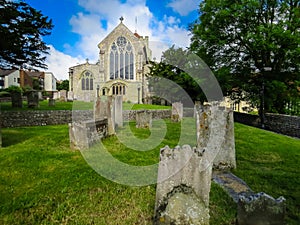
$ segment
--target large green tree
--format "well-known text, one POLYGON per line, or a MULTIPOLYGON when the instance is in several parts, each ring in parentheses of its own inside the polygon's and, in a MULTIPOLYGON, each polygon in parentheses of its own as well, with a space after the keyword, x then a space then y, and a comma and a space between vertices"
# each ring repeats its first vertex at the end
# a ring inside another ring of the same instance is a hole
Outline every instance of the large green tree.
POLYGON ((47 68, 47 65, 44 63, 49 49, 46 44, 42 39, 42 36, 49 35, 53 27, 52 22, 47 16, 45 16, 39 11, 33 8, 23 1, 16 1, 0 0, 0 65, 2 68, 21 67, 25 65, 42 68, 47 68))
POLYGON ((296 88, 299 87, 300 53, 300 0, 295 0, 204 0, 200 5, 200 16, 198 21, 191 25, 192 39, 191 48, 194 51, 208 63, 215 72, 218 78, 222 80, 221 85, 225 86, 228 93, 233 95, 242 99, 250 100, 255 105, 262 108, 262 101, 264 101, 266 111, 285 112, 285 104, 292 96, 299 97, 299 93, 296 88))
POLYGON ((150 87, 156 95, 163 98, 166 96, 170 96, 170 101, 175 102, 175 101, 190 102, 190 99, 194 101, 196 100, 205 101, 205 96, 202 91, 196 79, 190 76, 189 72, 192 72, 191 69, 195 69, 197 66, 190 64, 193 62, 192 55, 190 55, 188 49, 184 50, 183 48, 177 48, 176 49, 174 45, 162 53, 161 62, 151 62, 150 71, 148 75, 150 78, 149 83, 150 87), (187 94, 183 93, 183 89, 187 94), (171 82, 175 82, 172 85, 171 82))

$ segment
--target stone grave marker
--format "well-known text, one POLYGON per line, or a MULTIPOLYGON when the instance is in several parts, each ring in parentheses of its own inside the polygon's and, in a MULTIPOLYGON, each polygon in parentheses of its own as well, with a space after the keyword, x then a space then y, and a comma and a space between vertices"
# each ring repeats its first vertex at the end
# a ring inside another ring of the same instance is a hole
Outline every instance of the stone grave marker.
POLYGON ((12 92, 11 95, 12 107, 15 108, 22 108, 23 106, 22 98, 22 94, 19 92, 12 92))
POLYGON ((163 225, 180 224, 209 225, 209 196, 212 174, 212 168, 214 164, 215 157, 221 152, 228 134, 227 128, 228 122, 228 113, 224 108, 220 108, 219 103, 214 103, 209 107, 205 108, 197 112, 196 126, 200 129, 197 129, 197 147, 192 148, 188 145, 171 149, 168 147, 161 149, 159 166, 158 171, 158 176, 154 224, 163 225))
POLYGON ((51 98, 49 98, 48 101, 48 106, 53 107, 55 106, 55 99, 51 98))
POLYGON ((62 101, 67 101, 67 91, 65 90, 60 90, 59 93, 59 99, 62 101))
POLYGON ((105 119, 109 120, 108 121, 108 134, 111 135, 115 134, 115 112, 114 114, 115 109, 114 105, 115 100, 113 96, 101 96, 97 98, 96 99, 94 106, 94 119, 95 121, 105 119))
POLYGON ((27 93, 27 100, 28 108, 38 108, 39 106, 39 95, 37 91, 31 91, 27 93))
POLYGON ((151 128, 152 126, 152 112, 151 112, 148 110, 140 110, 136 112, 136 127, 139 128, 151 128))
POLYGON ((171 120, 174 122, 180 122, 182 120, 183 116, 183 104, 180 102, 174 102, 176 103, 172 103, 172 111, 171 120))
POLYGON ((67 100, 69 101, 73 101, 74 97, 73 91, 68 91, 67 94, 67 100))
POLYGON ((214 138, 212 135, 212 129, 216 129, 209 125, 214 121, 220 121, 224 119, 223 127, 219 128, 225 130, 225 135, 222 140, 222 147, 218 152, 214 152, 212 156, 214 157, 213 162, 213 168, 215 169, 224 170, 229 169, 236 168, 235 146, 234 133, 234 127, 233 112, 231 109, 221 106, 221 102, 214 102, 207 105, 200 106, 196 114, 197 122, 197 147, 204 148, 209 140, 214 138))
POLYGON ((247 196, 240 196, 238 203, 237 224, 240 225, 281 225, 285 224, 284 220, 285 214, 285 200, 282 196, 276 199, 262 192, 260 193, 247 196))
POLYGON ((118 127, 123 127, 123 96, 119 95, 117 96, 115 96, 114 103, 114 109, 115 125, 118 127))

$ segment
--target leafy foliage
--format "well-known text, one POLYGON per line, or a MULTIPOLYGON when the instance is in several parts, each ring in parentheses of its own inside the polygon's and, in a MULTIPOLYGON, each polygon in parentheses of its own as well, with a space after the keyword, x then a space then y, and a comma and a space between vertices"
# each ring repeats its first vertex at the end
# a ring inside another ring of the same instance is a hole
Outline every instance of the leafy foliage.
POLYGON ((64 80, 60 83, 57 83, 57 90, 69 90, 69 80, 64 80))
MULTIPOLYGON (((181 48, 177 48, 176 49, 174 45, 164 52, 162 54, 161 62, 151 62, 150 72, 149 72, 148 76, 150 76, 150 83, 149 81, 150 88, 158 97, 172 96, 171 102, 180 101, 186 102, 189 100, 186 98, 190 98, 194 101, 199 100, 204 101, 205 97, 199 86, 196 79, 191 77, 188 73, 197 66, 191 65, 193 61, 192 56, 194 55, 190 55, 188 50, 184 50, 181 48), (166 88, 166 82, 173 81, 174 83, 173 88, 166 88), (182 88, 187 94, 187 95, 181 91, 182 88)), ((197 81, 201 82, 200 79, 197 81)))
POLYGON ((50 34, 50 32, 53 27, 52 20, 50 20, 39 11, 33 8, 23 1, 16 1, 0 0, 0 15, 1 13, 0 22, 0 66, 5 68, 18 67, 24 66, 25 64, 33 67, 48 68, 44 62, 46 58, 45 54, 47 54, 49 49, 43 41, 41 37, 50 34))
POLYGON ((261 90, 264 82, 265 88, 266 110, 271 111, 284 112, 285 104, 290 99, 291 95, 299 97, 299 93, 296 88, 299 80, 300 58, 300 4, 299 0, 268 1, 260 0, 241 0, 237 1, 229 0, 213 1, 215 0, 204 0, 200 6, 200 18, 190 28, 193 34, 192 38, 191 49, 207 62, 216 73, 218 78, 224 80, 223 86, 229 94, 232 94, 241 99, 247 99, 257 106, 260 101, 261 90), (266 72, 266 68, 271 68, 270 72, 266 72))

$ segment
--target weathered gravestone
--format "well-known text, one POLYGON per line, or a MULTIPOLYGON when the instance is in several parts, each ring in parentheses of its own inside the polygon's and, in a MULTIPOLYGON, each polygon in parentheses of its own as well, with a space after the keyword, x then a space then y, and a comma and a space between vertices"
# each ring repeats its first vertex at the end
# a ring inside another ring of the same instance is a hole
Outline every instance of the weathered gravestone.
POLYGON ((92 120, 73 122, 74 123, 69 123, 69 129, 70 147, 73 149, 83 150, 89 148, 96 143, 102 138, 107 136, 108 132, 107 125, 107 119, 101 119, 103 120, 98 120, 96 121, 92 120))
POLYGON ((65 90, 60 90, 59 93, 59 97, 60 101, 67 101, 67 91, 65 90))
POLYGON ((73 101, 74 97, 74 95, 73 91, 68 91, 67 94, 67 100, 69 101, 73 101))
POLYGON ((176 103, 172 103, 172 109, 171 120, 174 122, 180 122, 182 120, 183 116, 183 104, 180 102, 174 102, 176 103))
POLYGON ((221 125, 223 126, 217 128, 225 131, 225 136, 222 142, 222 148, 219 149, 219 153, 215 151, 211 156, 213 157, 213 168, 221 170, 236 168, 235 146, 234 133, 234 127, 233 112, 231 109, 221 106, 221 102, 212 102, 212 103, 205 105, 200 106, 196 113, 197 123, 197 147, 201 149, 207 145, 207 142, 214 139, 211 132, 216 128, 211 127, 212 121, 217 121, 224 120, 225 124, 221 125))
POLYGON ((164 224, 168 225, 175 224, 182 224, 209 225, 209 195, 211 183, 213 162, 218 153, 223 151, 224 144, 227 134, 228 114, 225 108, 220 108, 218 103, 213 103, 211 107, 197 111, 197 127, 202 128, 197 130, 198 145, 195 149, 187 145, 171 149, 167 147, 161 149, 159 166, 158 171, 158 176, 154 224, 164 224))
POLYGON ((49 98, 48 101, 48 106, 53 107, 55 106, 55 99, 51 98, 49 98))
POLYGON ((136 111, 136 127, 139 128, 151 128, 152 126, 152 112, 151 112, 148 110, 138 110, 140 111, 136 111))
POLYGON ((123 127, 123 96, 119 95, 117 96, 115 96, 114 103, 114 117, 115 125, 118 127, 123 127))
POLYGON ((22 93, 18 92, 12 92, 11 95, 12 107, 15 108, 22 108, 23 104, 22 99, 22 93))
POLYGON ((39 106, 39 95, 37 91, 29 91, 27 94, 27 100, 28 108, 38 108, 39 106))
POLYGON ((264 193, 255 194, 246 196, 240 196, 238 203, 237 224, 240 225, 281 225, 285 224, 284 220, 285 214, 285 200, 282 196, 276 199, 264 193))
POLYGON ((94 119, 95 121, 105 119, 107 119, 108 125, 108 135, 112 135, 115 134, 115 117, 114 108, 115 101, 113 96, 101 96, 96 99, 94 106, 94 119))

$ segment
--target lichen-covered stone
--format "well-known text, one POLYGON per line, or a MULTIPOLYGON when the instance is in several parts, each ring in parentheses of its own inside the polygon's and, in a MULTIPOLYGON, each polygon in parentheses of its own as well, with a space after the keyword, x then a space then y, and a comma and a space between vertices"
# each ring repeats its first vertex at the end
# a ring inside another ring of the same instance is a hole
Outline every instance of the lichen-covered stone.
POLYGON ((238 225, 282 225, 286 223, 284 223, 285 209, 285 200, 282 196, 276 199, 262 192, 260 193, 248 196, 240 196, 238 203, 238 212, 237 219, 238 225))
POLYGON ((152 126, 152 112, 148 110, 143 110, 136 112, 136 127, 139 128, 151 128, 152 126))

